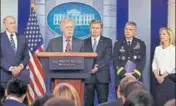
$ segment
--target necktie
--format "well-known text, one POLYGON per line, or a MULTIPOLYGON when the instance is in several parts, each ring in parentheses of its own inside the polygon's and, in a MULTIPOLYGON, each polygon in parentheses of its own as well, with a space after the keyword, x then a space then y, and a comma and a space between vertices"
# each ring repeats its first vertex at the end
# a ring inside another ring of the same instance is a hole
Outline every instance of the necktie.
POLYGON ((131 44, 130 40, 129 42, 128 40, 128 46, 132 45, 131 44))
POLYGON ((67 43, 66 47, 65 52, 70 52, 71 50, 70 39, 68 39, 66 41, 67 43))
POLYGON ((13 34, 11 34, 10 37, 10 43, 14 51, 16 50, 15 45, 14 39, 13 38, 13 34))
POLYGON ((94 52, 96 52, 97 42, 97 41, 94 37, 93 49, 94 52))

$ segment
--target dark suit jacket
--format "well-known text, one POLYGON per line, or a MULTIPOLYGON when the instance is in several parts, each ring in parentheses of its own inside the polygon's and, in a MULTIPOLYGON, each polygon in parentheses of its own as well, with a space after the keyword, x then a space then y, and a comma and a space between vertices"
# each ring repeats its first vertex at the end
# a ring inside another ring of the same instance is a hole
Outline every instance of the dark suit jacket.
POLYGON ((140 74, 141 72, 141 76, 137 75, 139 74, 134 73, 133 76, 135 76, 137 79, 142 80, 142 72, 144 68, 146 59, 146 46, 144 42, 137 38, 133 37, 133 39, 131 43, 131 46, 129 47, 125 39, 125 38, 122 40, 118 40, 120 41, 115 42, 114 46, 113 59, 114 68, 116 69, 116 86, 118 86, 120 82, 120 80, 124 77, 124 73, 125 74, 127 70, 123 69, 120 73, 121 74, 117 75, 118 70, 122 67, 124 68, 128 60, 130 60, 136 64, 136 68, 139 72, 140 74), (135 57, 137 58, 134 58, 135 57))
MULTIPOLYGON (((63 36, 59 37, 51 39, 47 47, 46 51, 49 52, 63 52, 63 36)), ((82 52, 84 49, 84 42, 81 40, 74 37, 72 37, 72 52, 82 52)))
POLYGON ((12 75, 9 71, 10 66, 17 66, 22 63, 24 65, 24 69, 20 72, 20 77, 26 78, 23 80, 29 80, 29 71, 26 71, 25 68, 29 60, 29 55, 27 43, 26 44, 25 37, 23 36, 18 36, 16 33, 17 37, 17 48, 16 53, 13 49, 11 45, 7 35, 5 31, 4 33, 2 33, 0 37, 1 43, 0 57, 1 61, 0 66, 1 69, 0 74, 0 82, 7 82, 10 78, 11 80, 12 75), (24 75, 24 76, 22 75, 23 73, 24 75))
MULTIPOLYGON (((110 59, 111 61, 112 51, 112 40, 106 37, 100 36, 100 38, 97 46, 96 53, 99 55, 94 59, 94 63, 92 67, 93 68, 95 64, 98 64, 98 70, 95 74, 94 72, 95 75, 91 75, 90 78, 85 80, 86 83, 94 83, 96 78, 97 79, 100 83, 108 83, 110 80, 109 66, 108 66, 110 59), (93 77, 95 76, 97 77, 95 78, 91 78, 93 77)), ((93 52, 92 44, 91 39, 91 37, 88 37, 90 38, 84 40, 84 52, 93 52)))
POLYGON ((99 106, 123 106, 123 102, 120 100, 119 99, 112 101, 103 103, 98 105, 99 106))
POLYGON ((5 103, 4 101, 3 106, 28 106, 23 103, 17 102, 19 101, 11 100, 5 100, 5 103))

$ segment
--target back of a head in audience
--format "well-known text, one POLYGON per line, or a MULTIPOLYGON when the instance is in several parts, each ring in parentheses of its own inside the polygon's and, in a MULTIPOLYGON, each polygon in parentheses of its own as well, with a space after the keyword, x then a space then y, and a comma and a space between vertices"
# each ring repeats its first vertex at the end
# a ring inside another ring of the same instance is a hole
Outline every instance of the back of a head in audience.
POLYGON ((123 103, 124 103, 126 99, 131 92, 135 90, 139 90, 143 89, 141 90, 145 89, 144 84, 143 86, 142 82, 138 81, 133 81, 129 83, 125 86, 124 91, 122 94, 122 99, 123 103))
POLYGON ((27 90, 27 84, 21 80, 16 78, 9 80, 9 81, 7 85, 6 94, 7 92, 7 99, 9 97, 13 97, 17 98, 21 101, 23 101, 26 96, 27 90))
POLYGON ((43 106, 47 101, 48 100, 52 98, 54 96, 50 95, 45 95, 41 97, 40 97, 33 102, 32 106, 43 106))
POLYGON ((172 99, 166 102, 167 103, 163 106, 176 106, 176 98, 175 98, 173 99, 172 99))
POLYGON ((128 77, 125 77, 121 80, 119 85, 117 89, 117 97, 120 98, 121 98, 121 97, 124 92, 125 87, 129 84, 127 83, 133 82, 131 81, 136 81, 136 78, 131 76, 126 76, 128 77))
POLYGON ((70 99, 61 97, 54 97, 50 99, 43 105, 46 106, 76 106, 74 103, 74 101, 70 99))
POLYGON ((73 100, 75 104, 75 106, 81 106, 81 104, 79 96, 77 92, 73 86, 67 83, 60 83, 57 85, 56 86, 53 91, 53 96, 63 97, 69 99, 73 100))
POLYGON ((136 90, 135 90, 130 93, 126 100, 124 104, 124 106, 154 106, 153 98, 152 97, 148 91, 146 90, 141 90, 143 89, 139 90, 140 89, 136 90))
POLYGON ((5 96, 5 92, 4 88, 0 85, 0 105, 1 105, 5 96))

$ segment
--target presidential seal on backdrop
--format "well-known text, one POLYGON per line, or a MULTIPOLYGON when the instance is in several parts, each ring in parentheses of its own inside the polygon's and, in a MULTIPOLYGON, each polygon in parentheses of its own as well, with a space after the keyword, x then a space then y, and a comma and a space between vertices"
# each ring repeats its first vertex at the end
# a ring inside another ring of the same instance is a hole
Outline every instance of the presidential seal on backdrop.
POLYGON ((60 21, 65 18, 70 18, 75 21, 75 27, 74 36, 78 38, 87 38, 90 32, 89 28, 89 24, 91 20, 96 19, 102 20, 101 19, 100 14, 92 7, 86 4, 74 2, 68 2, 70 3, 66 3, 58 5, 55 7, 48 13, 47 18, 47 23, 51 31, 53 31, 56 35, 60 36, 62 34, 59 27, 60 25, 60 21))

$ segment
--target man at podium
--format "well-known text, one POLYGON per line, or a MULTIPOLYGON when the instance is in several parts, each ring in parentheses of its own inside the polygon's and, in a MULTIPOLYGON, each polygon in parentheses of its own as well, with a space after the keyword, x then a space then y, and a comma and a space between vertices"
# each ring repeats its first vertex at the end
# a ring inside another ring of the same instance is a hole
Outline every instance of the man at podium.
POLYGON ((118 40, 120 41, 115 42, 114 47, 113 60, 114 66, 116 70, 116 87, 118 86, 121 79, 125 76, 131 76, 131 75, 135 77, 135 78, 140 80, 141 79, 142 71, 143 70, 145 65, 146 47, 144 42, 139 39, 138 39, 135 37, 134 37, 136 33, 136 23, 134 22, 127 22, 125 26, 124 32, 125 38, 122 40, 118 40))
POLYGON ((55 38, 51 39, 47 47, 46 51, 49 52, 82 52, 84 48, 84 42, 81 40, 74 37, 73 36, 75 25, 74 21, 70 19, 66 18, 64 19, 60 22, 60 29, 62 32, 62 36, 55 38))
POLYGON ((99 104, 105 102, 107 102, 108 94, 108 86, 110 79, 110 75, 109 71, 108 62, 110 61, 112 54, 112 40, 106 37, 102 36, 101 35, 103 24, 100 20, 92 20, 90 23, 90 27, 91 35, 92 36, 87 39, 85 39, 84 44, 85 52, 94 52, 98 54, 98 55, 94 60, 94 61, 91 72, 91 76, 87 79, 85 81, 85 105, 83 106, 93 106, 94 100, 95 91, 96 89, 99 104))
MULTIPOLYGON (((80 39, 76 38, 73 36, 74 32, 75 25, 74 21, 68 18, 64 18, 66 19, 61 20, 60 25, 60 29, 62 32, 62 36, 51 39, 46 50, 46 52, 64 52, 64 54, 71 54, 71 52, 83 52, 84 48, 84 41, 80 39)), ((51 91, 56 85, 57 84, 62 82, 67 83, 73 85, 77 92, 81 92, 83 85, 82 87, 82 84, 84 82, 80 81, 80 78, 76 78, 74 75, 80 73, 85 71, 82 71, 73 69, 67 69, 72 67, 77 68, 75 64, 75 66, 70 65, 69 67, 65 66, 65 63, 64 63, 61 65, 57 65, 53 63, 54 66, 50 66, 53 68, 54 67, 60 67, 59 69, 50 69, 49 67, 49 71, 46 71, 47 74, 48 72, 48 76, 52 76, 51 79, 51 91), (75 84, 81 86, 80 88, 75 86, 75 84), (59 71, 54 71, 56 70, 58 70, 59 71), (64 68, 68 67, 66 69, 64 68), (52 71, 50 70, 54 70, 52 71), (74 72, 72 71, 74 70, 74 72), (60 75, 62 76, 59 76, 60 75)), ((81 100, 83 96, 82 93, 79 94, 81 100)), ((64 59, 69 60, 68 57, 63 57, 64 59)), ((56 57, 52 57, 55 58, 57 60, 58 58, 56 57)), ((66 65, 68 65, 67 62, 66 65)), ((73 58, 75 57, 70 57, 73 58)))

